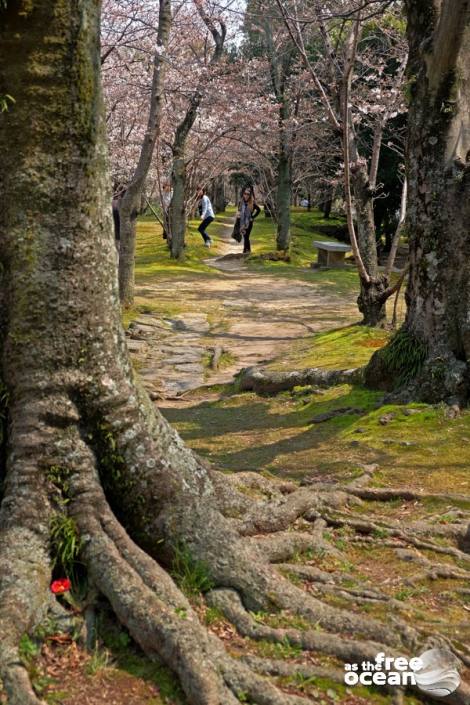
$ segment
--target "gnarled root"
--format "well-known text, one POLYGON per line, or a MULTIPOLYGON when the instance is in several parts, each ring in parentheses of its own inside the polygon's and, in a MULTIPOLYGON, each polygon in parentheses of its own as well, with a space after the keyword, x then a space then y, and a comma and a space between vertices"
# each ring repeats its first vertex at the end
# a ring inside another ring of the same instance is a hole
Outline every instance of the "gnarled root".
POLYGON ((49 588, 51 572, 51 564, 49 554, 49 524, 51 509, 45 483, 38 479, 38 463, 41 459, 40 430, 45 430, 35 413, 43 408, 39 402, 38 407, 31 405, 27 415, 24 409, 11 408, 11 438, 15 443, 15 457, 8 470, 0 513, 0 674, 10 705, 39 705, 40 702, 31 686, 28 674, 19 656, 19 644, 22 636, 36 627, 45 616, 50 598, 49 588))
MULTIPOLYGON (((70 416, 66 442, 62 439, 63 462, 67 464, 71 502, 67 506, 81 534, 84 560, 92 583, 109 601, 116 614, 149 657, 161 659, 176 672, 191 705, 235 705, 241 694, 257 705, 298 705, 306 700, 282 690, 261 675, 309 674, 306 664, 282 664, 250 657, 235 659, 226 650, 222 641, 201 624, 198 615, 166 570, 178 545, 184 545, 193 559, 204 565, 213 586, 206 602, 218 608, 244 637, 281 643, 348 662, 374 659, 377 652, 416 654, 424 638, 394 615, 385 623, 349 608, 356 602, 379 602, 395 608, 395 600, 366 586, 345 586, 337 572, 329 574, 314 565, 317 550, 339 563, 344 557, 325 530, 332 526, 347 527, 349 532, 376 539, 386 528, 387 534, 413 545, 412 534, 368 517, 354 518, 349 509, 362 500, 354 494, 356 488, 322 485, 298 488, 292 483, 274 482, 247 472, 228 479, 186 450, 178 437, 159 416, 154 417, 151 434, 140 416, 146 400, 126 396, 106 380, 107 394, 101 394, 98 402, 88 396, 88 423, 73 425, 84 410, 70 416), (111 435, 119 461, 119 479, 112 484, 113 469, 99 462, 100 442, 93 425, 111 435), (298 618, 306 628, 272 626, 255 620, 248 610, 264 611, 298 618), (297 554, 311 552, 313 565, 293 563, 297 554), (336 607, 327 601, 339 597, 346 601, 347 608, 336 607), (307 581, 304 587, 294 584, 286 575, 307 581), (125 529, 116 516, 127 521, 125 529), (139 546, 131 539, 133 535, 139 538, 139 546)), ((39 705, 17 658, 17 644, 22 633, 28 629, 34 615, 29 613, 0 655, 0 663, 7 688, 22 694, 10 702, 39 705)), ((47 566, 47 521, 35 550, 38 558, 47 566)), ((24 578, 22 557, 13 553, 19 585, 24 578)), ((0 581, 0 610, 7 608, 8 591, 0 581)), ((417 542, 436 551, 443 546, 417 538, 417 542)), ((49 579, 47 569, 42 580, 42 604, 49 579)), ((456 538, 455 526, 444 534, 450 541, 456 538)), ((2 511, 9 509, 6 497, 2 511)), ((338 668, 330 677, 338 679, 338 668)))
POLYGON ((285 391, 293 389, 298 386, 309 386, 326 387, 341 384, 359 384, 363 383, 364 368, 356 368, 348 370, 327 370, 319 368, 308 368, 297 371, 283 372, 275 372, 256 367, 242 369, 237 377, 238 388, 242 391, 253 391, 261 395, 273 395, 285 391))
POLYGON ((0 543, 0 675, 11 705, 39 705, 39 701, 30 683, 27 671, 21 661, 19 653, 19 644, 22 636, 30 631, 42 621, 47 611, 50 576, 51 568, 46 544, 33 528, 11 527, 2 532, 0 543))

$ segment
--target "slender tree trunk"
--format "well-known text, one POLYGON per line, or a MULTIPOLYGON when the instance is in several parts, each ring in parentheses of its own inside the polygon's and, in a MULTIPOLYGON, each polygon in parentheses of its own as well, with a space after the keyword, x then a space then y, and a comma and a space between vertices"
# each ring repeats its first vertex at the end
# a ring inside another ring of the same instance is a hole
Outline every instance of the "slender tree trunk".
POLYGON ((288 250, 290 243, 290 210, 292 193, 291 170, 291 158, 286 129, 286 123, 288 116, 288 107, 283 97, 280 107, 279 130, 279 154, 277 170, 278 182, 276 196, 277 232, 276 242, 277 246, 277 250, 282 251, 288 250))
POLYGON ((329 185, 325 187, 323 199, 319 207, 323 214, 326 220, 330 218, 332 206, 336 188, 334 185, 329 185))
MULTIPOLYGON (((187 112, 176 130, 173 146, 172 185, 173 195, 169 211, 169 220, 171 231, 171 257, 178 259, 184 256, 184 251, 186 224, 186 171, 185 154, 187 140, 198 113, 199 108, 203 98, 202 86, 193 93, 187 112)), ((223 50, 226 34, 226 27, 222 19, 218 20, 219 28, 217 28, 211 16, 206 13, 202 0, 195 0, 195 4, 200 17, 212 35, 215 45, 214 51, 210 62, 211 66, 217 64, 223 56, 223 50)))
POLYGON ((186 223, 187 219, 186 208, 186 165, 185 160, 186 142, 197 115, 202 98, 202 93, 197 91, 193 96, 189 107, 184 118, 177 128, 172 148, 173 153, 172 174, 172 198, 169 210, 169 219, 171 235, 170 248, 172 258, 180 259, 184 254, 186 223))
POLYGON ((131 305, 134 297, 134 277, 135 255, 136 222, 144 194, 145 183, 151 164, 160 126, 162 107, 162 99, 163 85, 166 63, 162 55, 168 43, 171 24, 171 0, 160 0, 159 19, 159 25, 157 37, 157 45, 154 57, 153 72, 147 127, 137 166, 134 174, 120 205, 120 214, 121 232, 119 266, 119 285, 121 302, 126 306, 131 305))
POLYGON ((360 23, 357 21, 350 37, 349 57, 344 77, 341 105, 343 124, 341 133, 345 167, 344 168, 346 208, 348 228, 354 255, 357 261, 360 283, 360 291, 357 301, 359 309, 363 316, 362 325, 381 326, 386 323, 386 301, 389 295, 388 277, 379 274, 373 210, 373 192, 370 187, 366 160, 359 154, 356 134, 352 125, 349 105, 350 83, 360 23), (357 232, 353 222, 352 202, 353 193, 356 214, 357 232))
POLYGON ((178 259, 182 257, 184 253, 186 224, 187 220, 185 203, 186 193, 186 167, 184 157, 184 153, 174 152, 171 178, 172 190, 172 197, 169 208, 170 250, 172 258, 178 259))
POLYGON ((225 181, 224 176, 220 176, 215 179, 214 184, 214 197, 213 202, 215 209, 216 213, 221 213, 225 211, 226 206, 225 191, 225 181))
MULTIPOLYGON (((408 185, 407 227, 410 246, 410 268, 408 288, 406 292, 407 316, 400 335, 412 340, 420 362, 414 371, 414 394, 421 398, 434 401, 455 398, 464 401, 470 397, 470 326, 469 322, 470 292, 470 16, 469 2, 462 0, 440 2, 423 1, 406 3, 410 52, 408 71, 411 94, 409 119, 407 171, 408 185)), ((369 380, 372 384, 379 377, 393 387, 393 370, 387 367, 387 352, 374 356, 369 367, 369 380)))
POLYGON ((379 120, 376 125, 374 130, 372 150, 369 173, 369 181, 371 190, 375 190, 377 183, 378 166, 379 166, 381 148, 382 144, 384 127, 384 120, 379 120))
POLYGON ((379 274, 373 207, 372 193, 370 187, 366 163, 359 159, 351 165, 352 184, 356 211, 357 235, 358 244, 362 259, 370 278, 369 282, 361 278, 361 290, 358 299, 358 307, 363 316, 363 324, 371 326, 380 326, 386 323, 386 300, 383 296, 388 286, 388 277, 379 274))

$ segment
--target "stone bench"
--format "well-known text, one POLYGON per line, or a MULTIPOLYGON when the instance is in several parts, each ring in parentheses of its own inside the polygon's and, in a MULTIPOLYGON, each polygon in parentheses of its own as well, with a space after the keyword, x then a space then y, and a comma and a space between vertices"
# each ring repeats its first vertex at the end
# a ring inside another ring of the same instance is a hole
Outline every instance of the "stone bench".
POLYGON ((346 253, 351 252, 351 248, 348 244, 319 241, 314 241, 313 244, 316 249, 318 249, 318 261, 315 266, 322 267, 340 267, 344 266, 346 253))

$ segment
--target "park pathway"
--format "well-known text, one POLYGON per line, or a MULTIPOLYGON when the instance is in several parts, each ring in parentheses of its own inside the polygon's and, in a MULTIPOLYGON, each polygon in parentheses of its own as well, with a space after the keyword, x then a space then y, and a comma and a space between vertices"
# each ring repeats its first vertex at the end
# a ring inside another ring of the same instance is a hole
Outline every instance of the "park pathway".
POLYGON ((214 271, 214 276, 206 275, 196 279, 190 275, 155 280, 138 287, 138 296, 165 303, 178 302, 179 310, 177 314, 163 318, 152 313, 142 314, 131 323, 128 332, 128 344, 140 377, 152 398, 183 401, 185 393, 197 388, 230 382, 242 368, 263 363, 281 355, 292 347, 294 341, 357 319, 357 309, 353 301, 346 301, 328 288, 328 294, 316 283, 296 275, 296 270, 278 275, 248 268, 237 244, 230 240, 232 225, 218 222, 220 256, 205 260, 214 271))

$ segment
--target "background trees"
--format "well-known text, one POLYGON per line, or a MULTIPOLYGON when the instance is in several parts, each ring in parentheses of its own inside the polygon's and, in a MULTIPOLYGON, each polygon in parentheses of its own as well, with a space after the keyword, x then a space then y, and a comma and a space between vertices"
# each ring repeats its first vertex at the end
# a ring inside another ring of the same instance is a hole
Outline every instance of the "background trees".
MULTIPOLYGON (((386 246, 390 251, 403 179, 399 155, 403 150, 398 122, 404 110, 402 89, 406 52, 399 4, 372 2, 370 11, 357 12, 354 3, 286 4, 280 1, 273 9, 255 2, 248 5, 243 27, 243 42, 238 34, 238 16, 227 11, 223 19, 217 6, 198 4, 198 14, 189 17, 186 6, 175 6, 174 33, 170 36, 165 85, 165 111, 147 179, 147 196, 162 201, 164 191, 173 195, 166 217, 172 256, 182 258, 186 217, 194 206, 194 187, 199 183, 205 185, 224 174, 243 169, 257 183, 277 220, 277 248, 288 249, 292 193, 306 195, 330 211, 333 193, 344 194, 349 218, 349 228, 362 281, 359 305, 365 323, 374 324, 385 321, 385 300, 396 290, 390 283, 391 257, 384 273, 379 270, 378 252, 383 232, 386 246), (225 33, 228 37, 226 52, 221 48, 225 33), (381 155, 388 152, 388 171, 381 155), (351 157, 345 161, 345 148, 351 157)), ((153 40, 151 17, 133 4, 123 16, 120 4, 114 14, 133 28, 126 43, 113 15, 105 22, 104 63, 113 169, 122 174, 130 171, 138 144, 145 133, 142 117, 150 78, 143 69, 153 40), (115 80, 115 75, 128 77, 115 80)), ((133 259, 124 239, 121 261, 121 280, 133 259)))
POLYGON ((278 111, 277 130, 276 161, 274 174, 275 190, 275 210, 277 222, 277 231, 276 244, 278 250, 287 250, 290 242, 290 206, 292 198, 292 163, 294 136, 292 119, 294 112, 298 112, 299 96, 303 88, 297 85, 295 66, 295 48, 282 20, 282 16, 272 3, 255 0, 250 0, 246 9, 244 30, 247 37, 244 52, 246 57, 261 56, 266 57, 270 80, 270 89, 278 111))
MULTIPOLYGON (((126 305, 133 302, 134 280, 134 270, 136 223, 137 216, 141 208, 141 203, 146 181, 152 162, 156 142, 160 128, 162 112, 163 86, 166 64, 165 53, 168 45, 172 15, 171 0, 159 3, 158 29, 152 54, 152 75, 149 100, 146 106, 147 122, 140 149, 139 158, 131 179, 126 184, 126 190, 120 205, 120 235, 121 239, 119 255, 119 277, 120 297, 122 302, 126 305)), ((131 17, 129 21, 132 25, 136 22, 135 17, 131 17)), ((147 45, 149 38, 144 35, 147 45)), ((124 27, 123 33, 127 32, 124 27)))
MULTIPOLYGON (((331 3, 296 4, 291 8, 281 0, 277 0, 277 4, 311 82, 312 95, 319 97, 334 140, 340 141, 344 168, 344 182, 345 204, 350 238, 360 276, 361 288, 358 305, 366 324, 377 325, 385 321, 385 302, 395 289, 389 285, 390 267, 383 274, 379 273, 373 203, 377 195, 377 173, 384 129, 391 117, 395 117, 400 109, 400 88, 405 62, 403 58, 404 49, 397 17, 388 21, 387 32, 381 27, 376 33, 370 25, 370 15, 353 4, 331 3), (371 132, 369 139, 365 138, 368 128, 371 132)), ((378 3, 373 3, 375 12, 383 13, 390 2, 377 9, 378 3)))

